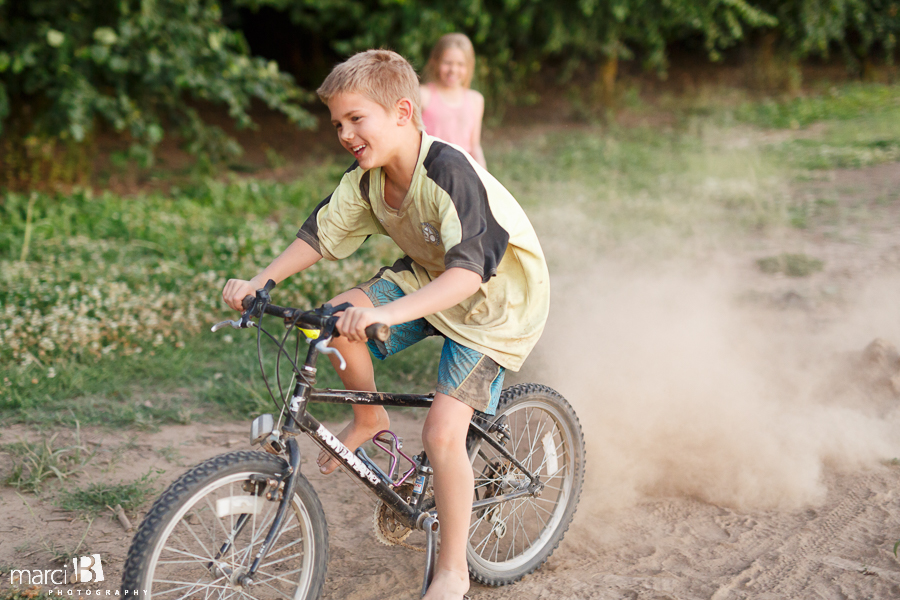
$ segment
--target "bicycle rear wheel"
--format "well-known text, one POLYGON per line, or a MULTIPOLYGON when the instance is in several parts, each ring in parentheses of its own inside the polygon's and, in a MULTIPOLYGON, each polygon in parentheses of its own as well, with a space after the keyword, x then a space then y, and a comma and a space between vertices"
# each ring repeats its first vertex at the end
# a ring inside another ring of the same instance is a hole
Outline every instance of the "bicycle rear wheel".
POLYGON ((311 600, 320 596, 327 565, 327 531, 324 513, 315 491, 301 473, 281 531, 267 555, 263 558, 250 586, 240 586, 239 578, 247 572, 267 534, 280 503, 264 499, 265 479, 280 479, 288 465, 282 458, 260 452, 239 451, 218 456, 193 468, 177 480, 156 500, 137 531, 127 556, 121 590, 141 590, 141 596, 161 600, 184 600, 237 597, 264 600, 274 599, 311 600), (226 552, 220 551, 230 538, 232 543, 226 552))
MULTIPOLYGON (((519 384, 506 389, 502 393, 497 413, 491 420, 505 422, 509 436, 504 445, 526 469, 539 475, 545 487, 540 497, 527 495, 493 506, 473 511, 469 532, 467 555, 470 577, 480 583, 493 586, 510 584, 539 568, 558 546, 570 524, 579 500, 584 476, 585 451, 581 426, 570 404, 550 387, 534 384, 519 384)), ((475 501, 513 492, 527 486, 529 480, 520 470, 480 438, 471 437, 469 451, 475 477, 475 501)))

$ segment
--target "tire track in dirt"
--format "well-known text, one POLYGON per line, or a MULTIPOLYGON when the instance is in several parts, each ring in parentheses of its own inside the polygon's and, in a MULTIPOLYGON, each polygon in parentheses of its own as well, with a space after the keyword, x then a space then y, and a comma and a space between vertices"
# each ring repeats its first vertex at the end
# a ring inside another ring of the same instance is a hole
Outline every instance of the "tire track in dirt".
MULTIPOLYGON (((760 539, 749 552, 761 551, 748 567, 721 586, 712 596, 712 600, 723 600, 735 598, 784 598, 823 597, 816 591, 835 579, 822 571, 835 568, 847 570, 847 564, 861 564, 834 556, 847 554, 858 556, 862 548, 877 546, 877 541, 870 533, 886 528, 884 511, 878 506, 873 506, 871 501, 878 495, 875 490, 886 486, 883 478, 873 474, 867 474, 854 479, 851 485, 839 491, 840 499, 834 506, 820 510, 818 515, 799 528, 774 527, 765 526, 753 531, 752 537, 760 539), (781 536, 778 532, 790 532, 789 536, 781 536)), ((884 577, 888 582, 894 577, 884 577)))

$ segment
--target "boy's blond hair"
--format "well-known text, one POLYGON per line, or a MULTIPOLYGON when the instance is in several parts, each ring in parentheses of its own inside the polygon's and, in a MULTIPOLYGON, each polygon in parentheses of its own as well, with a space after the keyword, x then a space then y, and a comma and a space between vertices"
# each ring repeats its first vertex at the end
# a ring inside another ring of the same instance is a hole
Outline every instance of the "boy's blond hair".
POLYGON ((415 71, 408 61, 397 53, 389 50, 368 50, 354 55, 334 68, 316 92, 324 104, 339 94, 358 93, 384 107, 388 112, 392 112, 400 99, 407 98, 412 102, 413 108, 412 121, 419 131, 425 131, 421 115, 421 104, 418 78, 415 71))
POLYGON ((425 68, 426 81, 436 81, 439 79, 438 70, 441 59, 446 50, 453 48, 458 48, 464 53, 467 69, 467 73, 466 78, 463 83, 464 87, 469 88, 474 74, 475 64, 475 54, 473 45, 471 41, 465 34, 459 33, 449 33, 442 36, 435 45, 432 50, 425 68))

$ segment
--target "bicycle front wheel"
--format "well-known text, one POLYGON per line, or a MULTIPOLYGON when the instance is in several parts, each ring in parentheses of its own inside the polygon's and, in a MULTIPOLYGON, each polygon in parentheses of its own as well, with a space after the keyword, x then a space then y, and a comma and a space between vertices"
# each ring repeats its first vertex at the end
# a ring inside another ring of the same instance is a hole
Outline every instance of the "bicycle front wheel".
MULTIPOLYGON (((467 554, 470 577, 480 583, 493 586, 510 584, 539 568, 549 557, 562 539, 572 519, 579 500, 584 476, 585 451, 581 426, 570 404, 550 387, 534 384, 519 384, 502 391, 496 416, 491 421, 506 424, 505 446, 523 467, 538 475, 545 486, 540 496, 527 495, 474 511, 470 523, 467 554)), ((512 462, 479 438, 471 437, 468 445, 475 476, 475 501, 523 490, 530 481, 512 462)))
POLYGON ((122 580, 122 590, 141 590, 141 596, 158 600, 184 600, 221 598, 312 600, 319 597, 325 578, 327 563, 327 531, 325 517, 318 497, 306 478, 298 472, 296 490, 281 530, 270 550, 262 560, 250 586, 242 586, 240 579, 248 571, 268 532, 279 506, 279 502, 266 500, 262 494, 266 480, 280 480, 288 466, 281 458, 261 452, 238 451, 218 456, 193 468, 177 480, 156 500, 136 533, 127 557, 122 580))

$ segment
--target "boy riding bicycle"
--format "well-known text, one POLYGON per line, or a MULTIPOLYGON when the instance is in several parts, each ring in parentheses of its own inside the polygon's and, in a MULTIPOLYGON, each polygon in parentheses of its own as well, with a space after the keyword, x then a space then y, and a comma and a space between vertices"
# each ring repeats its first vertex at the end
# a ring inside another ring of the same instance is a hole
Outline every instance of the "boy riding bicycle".
MULTIPOLYGON (((355 55, 334 69, 317 92, 328 106, 341 143, 356 159, 335 190, 304 223, 294 243, 252 280, 228 280, 222 295, 229 307, 241 311, 241 301, 272 279, 277 283, 322 259, 337 260, 351 255, 371 234, 389 235, 408 256, 381 270, 373 279, 333 298, 332 305, 348 302, 354 306, 344 311, 336 326, 341 334, 331 342, 347 360, 347 370, 338 372, 346 389, 376 391, 370 351, 380 360, 432 334, 445 337, 434 401, 422 431, 423 444, 434 471, 433 483, 441 534, 441 550, 427 600, 460 600, 469 588, 466 547, 473 497, 474 480, 466 449, 466 433, 475 410, 494 415, 506 368, 518 370, 542 332, 549 308, 549 274, 534 229, 512 195, 463 150, 423 133, 417 76, 408 61, 392 51, 372 50, 355 55), (376 322, 391 325, 391 337, 380 347, 366 341, 365 327, 376 322)), ((351 451, 390 425, 387 413, 382 406, 355 406, 353 419, 338 436, 351 451)), ((338 464, 324 451, 316 461, 323 473, 331 473, 338 464)))

